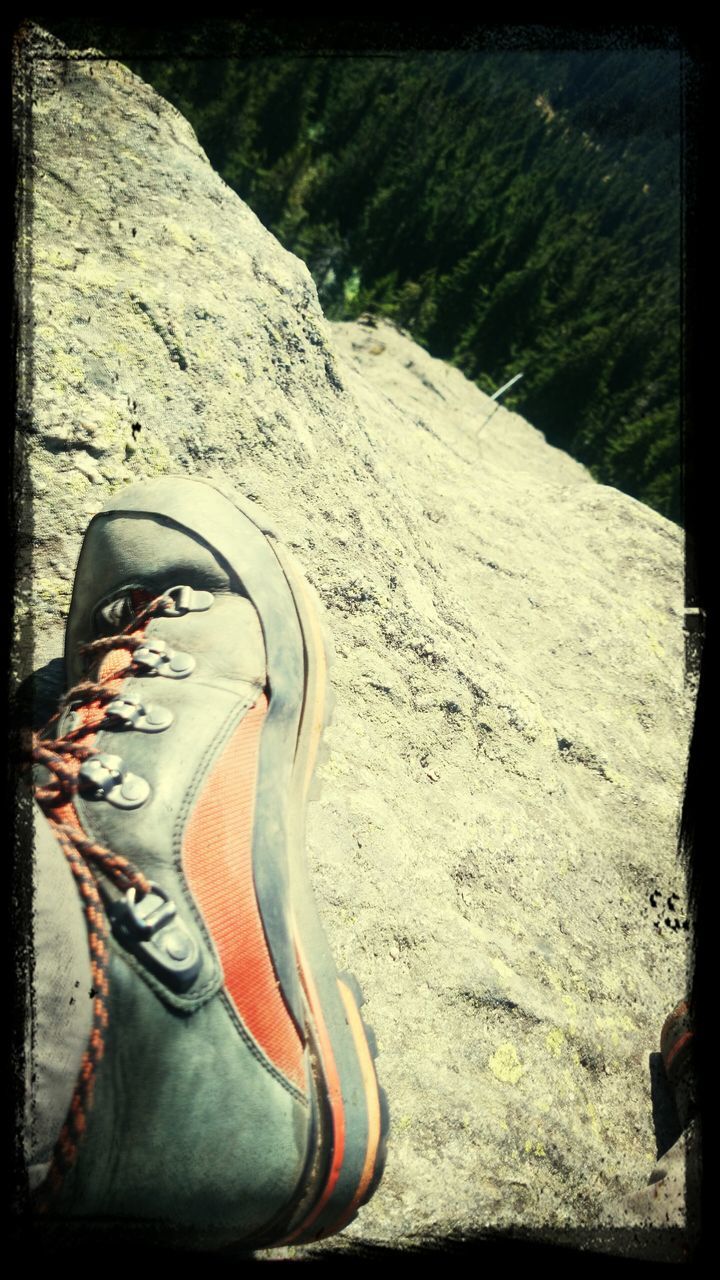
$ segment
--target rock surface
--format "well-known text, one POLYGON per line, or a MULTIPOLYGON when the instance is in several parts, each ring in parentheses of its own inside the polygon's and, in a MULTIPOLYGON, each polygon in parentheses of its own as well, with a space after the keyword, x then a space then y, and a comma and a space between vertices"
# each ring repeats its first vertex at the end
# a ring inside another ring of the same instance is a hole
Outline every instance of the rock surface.
POLYGON ((674 847, 689 733, 690 695, 683 682, 681 530, 633 499, 598 484, 525 421, 493 403, 473 385, 387 324, 327 324, 306 266, 284 250, 211 168, 190 127, 175 109, 120 64, 75 54, 31 27, 17 84, 24 165, 18 255, 21 289, 19 340, 23 482, 32 496, 31 571, 20 592, 19 634, 32 616, 40 689, 56 675, 75 561, 86 522, 111 491, 138 477, 177 471, 223 476, 269 512, 325 603, 336 649, 337 708, 319 803, 310 807, 309 849, 318 897, 340 967, 352 968, 364 989, 394 1123, 382 1188, 348 1231, 315 1250, 341 1250, 353 1240, 401 1244, 520 1225, 546 1234, 612 1222, 619 1201, 645 1186, 657 1153, 650 1080, 661 1024, 687 986, 684 882, 674 847))

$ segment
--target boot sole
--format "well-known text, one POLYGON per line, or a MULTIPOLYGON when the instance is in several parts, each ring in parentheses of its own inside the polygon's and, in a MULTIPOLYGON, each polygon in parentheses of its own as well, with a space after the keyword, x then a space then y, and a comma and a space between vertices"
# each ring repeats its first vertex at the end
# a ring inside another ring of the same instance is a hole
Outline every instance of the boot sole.
POLYGON ((298 737, 291 795, 289 831, 293 846, 290 862, 295 871, 292 893, 295 939, 298 967, 313 1021, 332 1118, 332 1156, 325 1184, 311 1211, 283 1243, 299 1243, 336 1233, 354 1219, 360 1207, 369 1199, 383 1174, 387 1137, 387 1101, 383 1100, 374 1065, 374 1035, 366 1028, 359 1010, 363 995, 353 976, 337 972, 311 890, 305 839, 305 818, 323 734, 332 716, 332 691, 329 681, 330 645, 316 596, 284 545, 273 542, 272 548, 282 568, 295 602, 305 650, 305 698, 298 737))

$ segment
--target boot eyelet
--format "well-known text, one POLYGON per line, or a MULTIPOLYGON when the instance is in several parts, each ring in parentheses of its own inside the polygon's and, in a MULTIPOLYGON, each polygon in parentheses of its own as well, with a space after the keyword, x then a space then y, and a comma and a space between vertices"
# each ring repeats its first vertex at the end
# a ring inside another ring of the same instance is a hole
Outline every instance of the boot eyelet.
POLYGON ((163 604, 163 615, 169 617, 179 617, 191 611, 206 611, 213 605, 214 599, 210 591, 195 590, 186 585, 171 587, 165 594, 165 599, 168 603, 163 604))
POLYGON ((178 679, 183 678, 188 675, 194 670, 196 664, 194 656, 181 652, 175 651, 170 659, 169 668, 167 671, 164 670, 159 673, 169 677, 178 679))
POLYGON ((111 754, 104 753, 93 756, 83 763, 79 772, 79 787, 83 798, 96 801, 107 801, 116 807, 124 809, 135 809, 144 804, 150 795, 150 787, 145 779, 128 771, 124 771, 122 758, 111 754))
POLYGON ((141 646, 134 651, 133 660, 144 674, 152 674, 168 678, 178 679, 187 677, 195 668, 196 664, 194 656, 171 649, 164 640, 154 639, 141 646))
POLYGON ((119 698, 105 706, 105 715, 113 720, 112 729, 129 729, 151 733, 160 732, 166 729, 173 723, 174 717, 172 712, 160 704, 152 703, 145 706, 139 702, 129 698, 119 698))
POLYGON ((134 651, 133 659, 136 664, 151 669, 155 669, 168 659, 168 645, 163 639, 155 639, 140 646, 134 651))
POLYGON ((138 899, 135 888, 130 888, 124 898, 109 904, 108 913, 116 939, 128 950, 156 977, 176 992, 184 992, 191 987, 201 969, 201 954, 197 943, 178 914, 175 904, 161 887, 152 881, 149 893, 138 899))

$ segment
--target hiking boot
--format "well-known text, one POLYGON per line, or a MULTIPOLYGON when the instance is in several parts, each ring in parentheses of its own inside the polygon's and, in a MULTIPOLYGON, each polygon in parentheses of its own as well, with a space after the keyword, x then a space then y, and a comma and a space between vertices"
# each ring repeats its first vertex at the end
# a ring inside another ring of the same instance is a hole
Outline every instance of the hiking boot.
POLYGON ((312 894, 304 849, 305 810, 320 740, 328 718, 327 650, 314 593, 255 508, 205 480, 165 477, 133 485, 107 502, 89 526, 80 555, 67 627, 65 660, 69 686, 51 736, 35 740, 34 759, 47 770, 37 795, 75 875, 88 920, 93 983, 93 1029, 73 1101, 41 1198, 49 1213, 165 1227, 186 1229, 193 1242, 256 1247, 310 1241, 339 1231, 372 1195, 382 1174, 389 1117, 358 1006, 362 999, 353 978, 337 973, 312 894))

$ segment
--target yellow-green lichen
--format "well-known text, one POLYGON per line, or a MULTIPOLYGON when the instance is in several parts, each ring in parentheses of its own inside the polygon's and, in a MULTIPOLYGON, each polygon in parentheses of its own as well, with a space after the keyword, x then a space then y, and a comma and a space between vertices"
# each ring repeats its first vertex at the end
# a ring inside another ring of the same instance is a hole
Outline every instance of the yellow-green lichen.
POLYGON ((565 1042, 565 1036, 561 1029, 555 1027, 548 1032, 546 1038, 546 1044, 549 1051, 552 1055, 557 1057, 561 1055, 565 1042))
POLYGON ((35 271, 40 271, 44 268, 50 268, 56 270, 71 270, 77 266, 77 256, 67 249, 38 245, 35 250, 33 266, 35 271))
POLYGON ((530 1155, 531 1154, 538 1157, 546 1157, 546 1151, 542 1142, 530 1139, 525 1142, 524 1150, 526 1155, 530 1155))
POLYGON ((565 1006, 568 1013, 568 1030, 571 1035, 575 1033, 577 1028, 578 1008, 577 1004, 568 994, 561 995, 562 1002, 565 1006))
POLYGON ((131 162, 139 168, 145 168, 145 160, 135 152, 131 151, 126 148, 121 148, 116 154, 123 159, 131 162))
POLYGON ((67 490, 79 497, 86 497, 89 489, 92 487, 92 483, 86 475, 76 469, 71 470, 63 474, 62 488, 67 490))
POLYGON ((74 283, 83 292, 88 292, 103 288, 114 289, 118 284, 118 269, 108 269, 91 257, 83 259, 77 270, 74 283))
POLYGON ((488 1066, 493 1075, 500 1081, 515 1086, 526 1071, 519 1059, 515 1046, 509 1042, 502 1043, 489 1060, 488 1066))
POLYGON ((627 1015, 619 1013, 611 1015, 603 1016, 595 1015, 595 1024, 605 1043, 616 1049, 626 1045, 628 1040, 637 1032, 637 1027, 627 1015))
POLYGON ((126 466, 129 471, 138 476, 147 477, 163 474, 177 469, 177 464, 173 460, 167 447, 163 443, 152 440, 147 434, 139 438, 135 452, 127 456, 126 466))
POLYGON ((173 241, 190 252, 194 251, 195 246, 191 238, 179 224, 172 222, 165 223, 167 233, 173 241))
POLYGON ((46 575, 33 578, 33 612, 38 606, 41 611, 50 610, 57 610, 64 613, 69 607, 72 592, 71 585, 68 581, 56 576, 52 577, 46 575))
POLYGON ((53 359, 54 367, 51 372, 55 379, 55 388, 59 395, 63 395, 68 387, 72 387, 78 389, 84 385, 86 378, 85 368, 77 358, 61 351, 55 351, 53 359))

